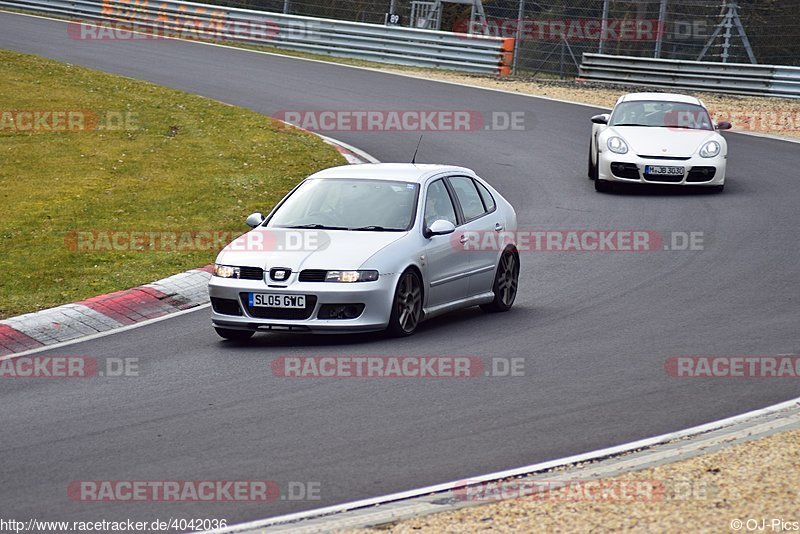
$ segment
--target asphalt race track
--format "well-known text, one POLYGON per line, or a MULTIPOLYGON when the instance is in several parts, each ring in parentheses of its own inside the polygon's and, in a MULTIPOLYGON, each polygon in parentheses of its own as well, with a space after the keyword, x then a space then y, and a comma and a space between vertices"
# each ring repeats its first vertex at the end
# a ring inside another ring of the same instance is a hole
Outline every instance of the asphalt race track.
MULTIPOLYGON (((673 355, 774 355, 800 352, 800 285, 798 156, 800 145, 729 133, 729 181, 724 194, 664 193, 597 194, 585 174, 591 108, 324 64, 170 40, 124 42, 71 40, 64 23, 1 13, 0 47, 143 79, 273 115, 284 109, 526 111, 526 130, 426 134, 418 161, 459 164, 473 168, 515 204, 521 229, 639 229, 704 233, 705 250, 634 253, 522 252, 521 292, 511 313, 488 316, 475 308, 430 321, 412 339, 388 340, 379 335, 298 337, 260 334, 247 348, 222 342, 211 329, 208 309, 46 353, 140 359, 141 377, 128 379, 48 380, 6 380, 0 383, 0 500, 4 517, 81 520, 215 517, 240 522, 400 491, 594 450, 715 420, 800 396, 800 383, 791 379, 684 379, 667 376, 663 362, 673 355), (272 359, 289 355, 429 355, 525 358, 525 377, 426 380, 280 379, 271 374, 272 359), (73 480, 270 480, 320 483, 322 499, 268 503, 80 503, 69 499, 66 486, 73 480)), ((410 161, 417 133, 338 132, 331 135, 367 151, 382 161, 410 161)))

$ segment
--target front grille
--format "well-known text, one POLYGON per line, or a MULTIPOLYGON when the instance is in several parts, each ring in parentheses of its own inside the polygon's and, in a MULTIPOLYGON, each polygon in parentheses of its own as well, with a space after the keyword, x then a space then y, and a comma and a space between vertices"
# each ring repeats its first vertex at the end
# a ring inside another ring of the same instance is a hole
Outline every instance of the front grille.
POLYGON ((240 279, 255 280, 264 280, 264 271, 262 268, 254 267, 240 267, 240 279))
POLYGON ((300 272, 299 277, 299 282, 324 282, 327 274, 327 270, 311 269, 307 269, 300 272))
POLYGON ((610 166, 612 174, 617 177, 622 178, 635 180, 639 180, 639 170, 635 163, 612 162, 610 166))
POLYGON ((712 180, 715 176, 716 168, 712 166, 698 166, 696 167, 692 167, 688 173, 687 182, 706 182, 712 180))
POLYGON ((645 173, 643 176, 645 180, 655 182, 665 182, 678 183, 683 180, 683 175, 654 175, 645 173))
POLYGON ((665 156, 645 155, 638 155, 639 157, 647 159, 664 160, 686 161, 692 158, 690 157, 665 156))
POLYGON ((244 308, 251 317, 263 319, 290 319, 299 320, 308 319, 312 315, 317 301, 317 297, 312 295, 306 295, 306 307, 303 309, 292 309, 259 307, 250 307, 247 293, 240 294, 241 303, 244 308))
POLYGON ((213 310, 217 313, 225 315, 238 316, 242 316, 242 311, 237 301, 233 299, 227 299, 212 297, 211 300, 213 310))

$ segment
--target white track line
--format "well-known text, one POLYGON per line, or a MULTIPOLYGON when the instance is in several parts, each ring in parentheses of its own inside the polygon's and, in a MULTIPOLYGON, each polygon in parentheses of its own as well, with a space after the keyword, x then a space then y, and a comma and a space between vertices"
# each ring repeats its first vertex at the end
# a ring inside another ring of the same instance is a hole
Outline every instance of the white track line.
POLYGON ((382 162, 368 153, 352 145, 343 142, 337 139, 333 138, 320 134, 316 132, 311 132, 323 139, 332 143, 339 145, 344 148, 350 151, 359 156, 370 163, 377 164, 382 162))

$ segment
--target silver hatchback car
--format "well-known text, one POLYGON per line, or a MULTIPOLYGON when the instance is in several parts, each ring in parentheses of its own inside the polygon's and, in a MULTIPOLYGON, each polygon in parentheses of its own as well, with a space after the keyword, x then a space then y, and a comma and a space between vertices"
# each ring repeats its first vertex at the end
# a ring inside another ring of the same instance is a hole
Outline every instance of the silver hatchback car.
POLYGON ((316 173, 300 183, 265 217, 255 212, 246 221, 253 229, 231 243, 218 254, 209 288, 213 311, 212 322, 218 334, 225 339, 244 340, 259 331, 305 332, 359 332, 385 330, 396 336, 412 335, 421 321, 451 310, 477 305, 490 312, 510 310, 517 294, 520 264, 515 238, 517 223, 515 209, 493 188, 469 169, 450 166, 410 164, 376 164, 335 167, 316 173))

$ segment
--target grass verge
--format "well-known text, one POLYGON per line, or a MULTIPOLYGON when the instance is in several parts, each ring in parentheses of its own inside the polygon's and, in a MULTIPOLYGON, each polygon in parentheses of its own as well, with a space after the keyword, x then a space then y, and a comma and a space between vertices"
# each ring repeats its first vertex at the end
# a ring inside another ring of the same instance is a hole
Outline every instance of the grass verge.
POLYGON ((301 178, 321 168, 345 163, 341 155, 314 135, 285 127, 275 120, 247 110, 147 83, 0 49, 0 227, 0 318, 32 311, 146 283, 165 276, 212 262, 219 248, 204 241, 182 241, 187 232, 244 232, 243 219, 253 211, 267 211, 301 178), (159 250, 134 250, 125 242, 132 232, 169 232, 178 237, 174 247, 157 240, 159 250), (116 244, 92 239, 78 242, 78 232, 119 232, 116 244), (38 125, 26 114, 40 112, 38 125), (57 121, 52 112, 65 113, 57 121))

